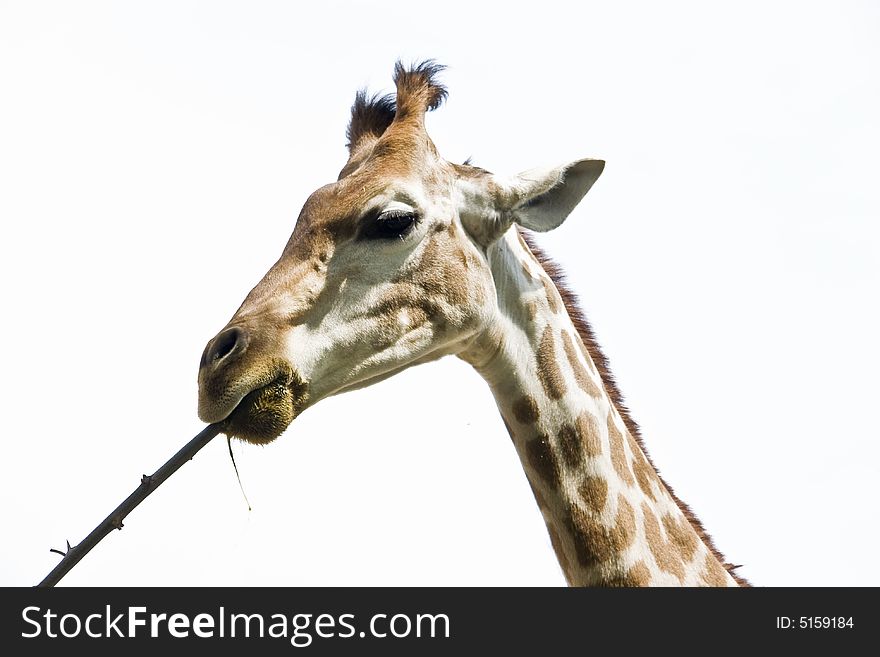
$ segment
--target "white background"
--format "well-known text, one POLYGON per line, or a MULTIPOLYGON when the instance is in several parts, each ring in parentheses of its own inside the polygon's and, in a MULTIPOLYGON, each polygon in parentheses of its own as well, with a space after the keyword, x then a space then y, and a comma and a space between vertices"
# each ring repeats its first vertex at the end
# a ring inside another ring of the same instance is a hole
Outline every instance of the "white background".
MULTIPOLYGON (((390 90, 392 63, 432 57, 447 65, 448 104, 428 118, 429 130, 444 156, 505 174, 585 156, 607 159, 605 174, 565 225, 539 241, 567 269, 662 475, 698 513, 724 553, 757 585, 878 585, 878 314, 880 186, 880 5, 873 2, 294 3, 148 2, 144 3, 0 2, 0 155, 2 414, 0 585, 36 584, 59 559, 47 550, 76 542, 202 426, 196 416, 196 372, 202 350, 280 253, 306 195, 334 178, 345 161, 344 132, 355 89, 390 90)), ((214 441, 142 505, 62 582, 73 585, 560 585, 564 583, 525 477, 485 385, 465 364, 451 358, 311 408, 269 447, 234 446, 252 511, 247 512, 222 438, 214 441)))

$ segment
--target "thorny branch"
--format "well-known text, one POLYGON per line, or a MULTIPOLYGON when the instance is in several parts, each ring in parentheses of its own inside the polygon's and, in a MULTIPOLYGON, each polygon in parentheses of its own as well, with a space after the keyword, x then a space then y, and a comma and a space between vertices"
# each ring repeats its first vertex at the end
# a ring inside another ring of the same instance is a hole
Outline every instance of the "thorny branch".
POLYGON ((58 564, 37 586, 42 587, 51 587, 59 582, 83 557, 114 529, 122 529, 125 517, 186 462, 190 460, 222 430, 219 424, 210 424, 190 441, 152 475, 143 475, 139 486, 80 543, 73 547, 67 541, 67 552, 54 549, 49 550, 64 556, 58 564))

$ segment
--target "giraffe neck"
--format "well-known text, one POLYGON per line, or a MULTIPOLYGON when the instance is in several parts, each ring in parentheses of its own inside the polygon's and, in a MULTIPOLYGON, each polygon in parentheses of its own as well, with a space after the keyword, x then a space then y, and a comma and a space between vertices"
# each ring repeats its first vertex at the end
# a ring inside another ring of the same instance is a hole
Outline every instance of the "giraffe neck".
POLYGON ((499 317, 492 329, 479 336, 461 356, 479 371, 491 388, 546 523, 554 551, 570 586, 708 585, 737 585, 733 578, 700 537, 631 434, 608 393, 599 372, 565 308, 559 292, 514 227, 488 249, 487 253, 497 289, 499 317))

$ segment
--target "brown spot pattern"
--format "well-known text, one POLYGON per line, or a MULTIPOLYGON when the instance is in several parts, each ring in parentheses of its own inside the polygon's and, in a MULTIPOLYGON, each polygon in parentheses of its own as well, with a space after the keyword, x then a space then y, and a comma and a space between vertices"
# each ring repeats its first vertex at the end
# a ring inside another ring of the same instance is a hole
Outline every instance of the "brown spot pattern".
POLYGON ((561 454, 566 465, 570 468, 576 468, 581 462, 581 453, 579 447, 579 438, 576 429, 569 424, 563 424, 558 433, 558 438, 561 454))
POLYGON ((642 560, 634 564, 629 570, 627 574, 631 584, 631 586, 648 586, 651 580, 650 570, 642 560))
POLYGON ((651 552, 660 569, 675 576, 681 581, 685 575, 682 557, 674 543, 669 542, 663 537, 658 520, 653 511, 644 501, 641 506, 646 537, 651 552))
POLYGON ((623 496, 619 494, 617 514, 614 527, 609 528, 604 525, 597 514, 593 512, 586 512, 575 506, 571 505, 571 529, 579 562, 586 567, 592 566, 605 561, 627 549, 632 543, 635 537, 635 518, 633 508, 623 496))
POLYGON ((532 468, 544 482, 554 488, 559 486, 560 473, 558 464, 547 437, 543 435, 539 435, 538 437, 531 440, 526 443, 526 448, 528 461, 532 468))
POLYGON ((530 396, 526 395, 516 400, 511 407, 516 420, 522 424, 533 424, 539 419, 539 411, 536 401, 530 396))
POLYGON ((581 448, 587 456, 598 456, 602 451, 598 424, 593 416, 586 412, 579 415, 576 421, 576 426, 581 448))
POLYGON ((593 398, 600 398, 600 391, 589 376, 577 355, 576 348, 568 332, 564 330, 561 331, 564 349, 576 381, 581 389, 588 395, 593 398))
POLYGON ((603 511, 607 499, 608 487, 607 481, 603 478, 594 476, 586 476, 578 488, 578 492, 581 498, 588 507, 599 513, 603 511))
POLYGON ((554 400, 562 398, 566 391, 566 386, 564 378, 557 361, 552 327, 548 326, 543 331, 537 352, 537 360, 538 376, 547 395, 554 400))
POLYGON ((598 434, 598 429, 591 415, 583 412, 575 421, 575 425, 563 424, 558 433, 559 447, 566 465, 570 468, 577 468, 583 461, 584 456, 597 456, 602 452, 598 434))
POLYGON ((693 557, 697 547, 698 543, 697 535, 684 517, 677 520, 671 514, 663 515, 662 522, 667 535, 670 541, 677 549, 684 561, 689 562, 693 557))
POLYGON ((613 576, 603 583, 604 586, 611 587, 620 587, 624 588, 631 587, 644 587, 649 585, 651 580, 650 572, 646 564, 642 561, 638 561, 623 573, 613 576))
POLYGON ((627 548, 633 541, 635 537, 636 529, 635 513, 633 507, 622 494, 618 494, 617 526, 616 529, 621 538, 620 550, 627 548))
POLYGON ((724 587, 728 585, 726 576, 726 572, 722 565, 714 558, 712 554, 707 554, 702 575, 703 581, 709 586, 720 587, 724 587))
POLYGON ((547 299, 548 305, 552 313, 557 314, 563 309, 559 299, 559 296, 555 288, 547 276, 541 276, 540 278, 545 291, 545 295, 547 299))
POLYGON ((612 464, 619 477, 626 485, 630 486, 634 484, 634 477, 627 460, 624 448, 624 439, 622 434, 616 426, 613 420, 613 414, 608 412, 607 423, 612 464))
POLYGON ((632 467, 637 483, 645 495, 652 500, 656 500, 654 489, 651 484, 653 482, 660 486, 659 478, 654 469, 648 462, 643 452, 631 435, 628 435, 628 441, 633 457, 632 467))

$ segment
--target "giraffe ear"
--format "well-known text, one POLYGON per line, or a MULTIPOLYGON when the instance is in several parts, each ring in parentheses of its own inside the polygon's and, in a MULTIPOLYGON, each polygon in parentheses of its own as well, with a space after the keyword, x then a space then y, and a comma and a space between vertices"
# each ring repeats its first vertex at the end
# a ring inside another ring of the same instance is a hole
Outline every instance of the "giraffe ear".
POLYGON ((502 186, 503 192, 500 201, 500 209, 519 225, 538 232, 545 232, 560 226, 570 213, 587 193, 604 170, 605 161, 596 159, 581 159, 560 167, 535 169, 519 174, 502 186))

